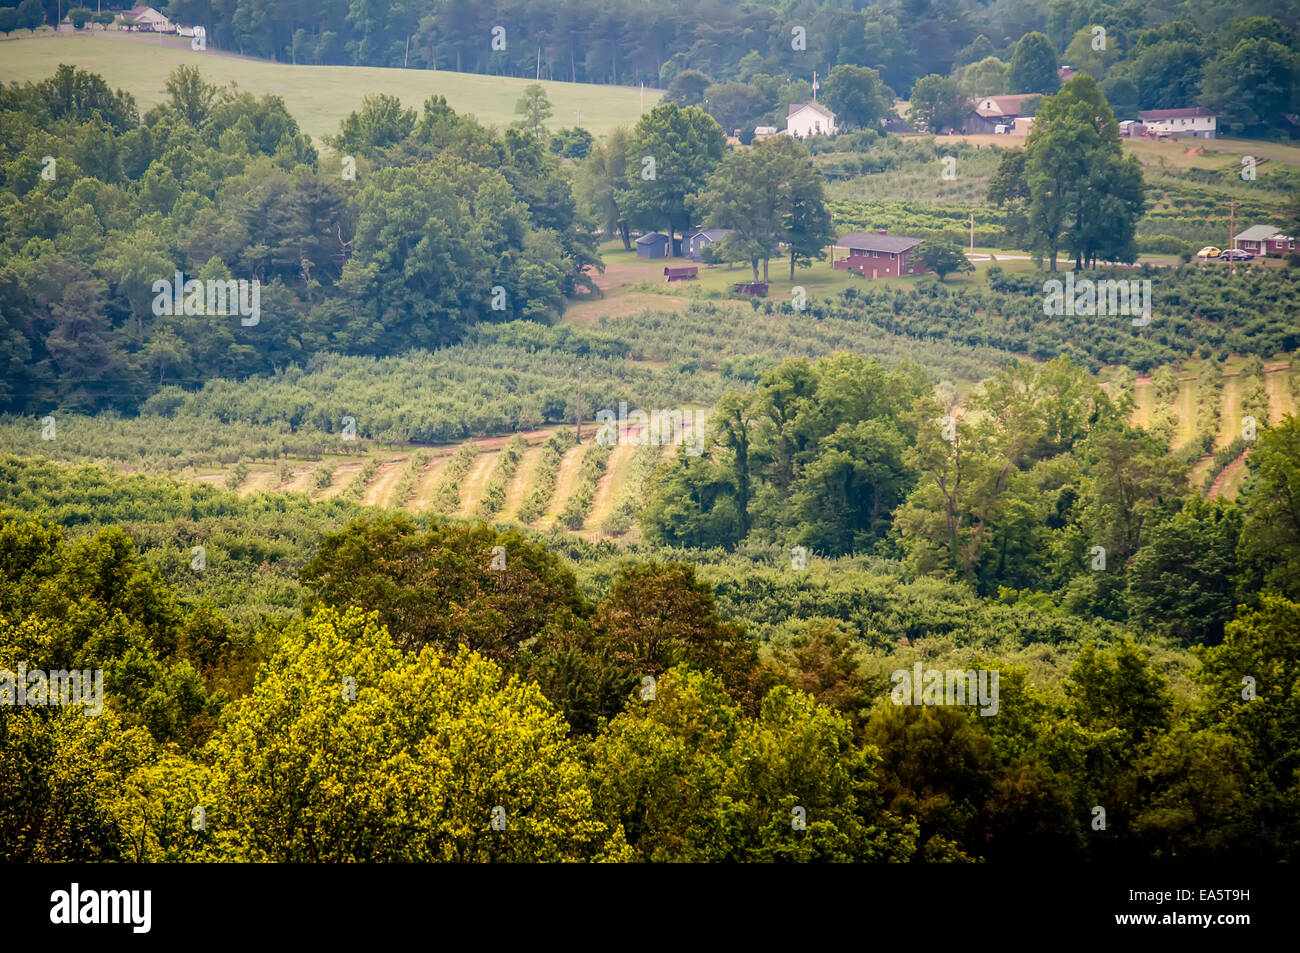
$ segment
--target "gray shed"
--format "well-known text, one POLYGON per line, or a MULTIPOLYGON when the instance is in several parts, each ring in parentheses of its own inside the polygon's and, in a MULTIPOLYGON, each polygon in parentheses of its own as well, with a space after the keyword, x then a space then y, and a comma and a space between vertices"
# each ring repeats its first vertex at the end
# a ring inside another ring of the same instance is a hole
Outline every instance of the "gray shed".
POLYGON ((658 232, 651 232, 636 238, 636 249, 638 258, 658 259, 668 257, 667 253, 669 240, 667 236, 658 232))

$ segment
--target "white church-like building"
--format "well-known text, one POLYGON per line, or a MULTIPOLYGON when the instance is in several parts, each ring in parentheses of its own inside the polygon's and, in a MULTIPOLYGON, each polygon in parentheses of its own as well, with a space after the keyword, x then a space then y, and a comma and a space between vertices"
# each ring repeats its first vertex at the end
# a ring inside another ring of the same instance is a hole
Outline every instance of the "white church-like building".
POLYGON ((792 104, 789 107, 785 134, 804 139, 812 135, 835 135, 837 131, 834 114, 827 108, 816 102, 792 104))

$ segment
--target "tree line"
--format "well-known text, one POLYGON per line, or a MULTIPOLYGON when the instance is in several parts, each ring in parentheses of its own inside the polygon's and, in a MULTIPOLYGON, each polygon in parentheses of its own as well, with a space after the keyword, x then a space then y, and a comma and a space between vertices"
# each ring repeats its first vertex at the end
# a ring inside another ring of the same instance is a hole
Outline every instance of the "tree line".
POLYGON ((961 582, 987 598, 1039 600, 1053 611, 1127 622, 1192 643, 1216 644, 1241 605, 1254 604, 1266 592, 1297 595, 1286 574, 1294 571, 1300 524, 1285 514, 1290 484, 1300 464, 1293 445, 1300 425, 1292 416, 1261 432, 1250 459, 1253 473, 1238 502, 1205 501, 1188 482, 1187 461, 1169 454, 1167 443, 1127 425, 1132 394, 1110 397, 1082 370, 1061 357, 1042 365, 1016 363, 985 382, 960 411, 951 385, 932 389, 918 368, 887 369, 856 356, 837 355, 817 361, 790 360, 763 375, 756 389, 723 397, 710 423, 710 447, 700 456, 681 454, 657 482, 640 521, 649 541, 698 548, 778 544, 810 555, 872 554, 901 561, 914 572, 961 582))
POLYGON ((600 267, 592 229, 575 203, 568 175, 535 130, 520 124, 498 133, 456 114, 435 96, 418 114, 389 97, 376 97, 342 122, 330 163, 323 163, 280 99, 213 87, 192 67, 180 67, 167 81, 168 100, 141 117, 130 94, 111 90, 100 77, 64 65, 50 79, 0 90, 0 182, 6 195, 0 278, 0 361, 5 368, 0 405, 8 409, 131 409, 158 387, 271 372, 323 350, 369 355, 455 343, 473 324, 523 318, 548 321, 561 311, 565 297, 591 287, 591 273, 600 267), (250 327, 226 315, 206 315, 202 295, 171 314, 157 314, 157 281, 172 282, 178 272, 183 280, 259 282, 260 316, 250 327))
POLYGON ((1036 684, 1025 667, 979 650, 966 665, 1000 670, 999 715, 985 718, 968 708, 893 704, 888 669, 903 664, 895 650, 873 664, 836 628, 809 619, 794 637, 761 651, 740 626, 720 616, 712 591, 686 562, 625 562, 596 601, 584 596, 569 565, 544 544, 483 527, 369 516, 325 537, 301 573, 306 598, 301 619, 266 626, 235 626, 207 607, 182 601, 146 567, 120 529, 72 540, 41 522, 0 522, 0 667, 104 669, 107 701, 99 718, 55 706, 7 708, 0 722, 0 842, 9 861, 477 861, 482 860, 1023 862, 1029 860, 1294 859, 1296 704, 1287 689, 1299 663, 1293 639, 1300 606, 1271 593, 1226 624, 1221 644, 1203 653, 1188 686, 1175 686, 1154 652, 1119 634, 1078 644, 1059 689, 1036 684), (1242 696, 1242 673, 1256 673, 1253 701, 1242 696))

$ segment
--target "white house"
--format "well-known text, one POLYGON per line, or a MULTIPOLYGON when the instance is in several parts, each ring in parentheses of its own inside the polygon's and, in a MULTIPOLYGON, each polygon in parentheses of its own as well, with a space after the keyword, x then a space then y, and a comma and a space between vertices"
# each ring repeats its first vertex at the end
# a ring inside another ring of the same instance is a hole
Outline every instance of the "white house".
POLYGON ((1215 138, 1217 134, 1217 115, 1212 111, 1203 107, 1177 109, 1138 111, 1139 120, 1149 133, 1185 135, 1206 138, 1215 138))
POLYGON ((812 135, 834 135, 837 131, 834 114, 830 110, 818 103, 791 104, 789 107, 785 134, 802 139, 812 135))
POLYGON ((152 7, 138 6, 120 14, 123 28, 130 30, 149 32, 173 32, 173 27, 165 16, 152 7))

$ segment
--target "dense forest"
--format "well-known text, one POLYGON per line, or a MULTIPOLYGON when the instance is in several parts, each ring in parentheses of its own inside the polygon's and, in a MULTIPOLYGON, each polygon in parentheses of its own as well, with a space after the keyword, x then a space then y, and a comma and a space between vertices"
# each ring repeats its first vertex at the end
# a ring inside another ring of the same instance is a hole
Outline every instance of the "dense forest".
MULTIPOLYGON (((1137 459, 1111 478, 1117 442, 1141 442, 1094 410, 1062 432, 1027 434, 1018 445, 1026 485, 1072 456, 1087 476, 1078 491, 1084 525, 1095 511, 1115 561, 1086 588, 1094 602, 1025 591, 983 603, 960 581, 915 574, 942 565, 930 543, 906 563, 814 560, 801 572, 781 550, 750 543, 743 562, 702 551, 626 554, 470 525, 370 515, 333 530, 338 513, 292 503, 278 511, 213 490, 183 491, 175 484, 7 460, 0 501, 0 665, 97 667, 105 671, 106 713, 90 720, 73 710, 22 708, 0 718, 5 858, 11 860, 760 860, 1295 859, 1297 709, 1293 695, 1300 525, 1282 504, 1300 469, 1300 433, 1294 419, 1261 437, 1250 490, 1239 506, 1207 506, 1179 495, 1171 468, 1137 459), (999 718, 983 718, 972 709, 890 705, 888 671, 913 662, 1000 671, 999 718), (213 596, 250 604, 260 574, 263 599, 291 576, 290 612, 232 620, 210 606, 213 596), (1114 488, 1139 471, 1145 496, 1129 504, 1114 488), (213 566, 196 572, 187 554, 198 540, 208 544, 213 566), (487 820, 499 809, 510 819, 510 838, 496 837, 487 820), (152 566, 114 522, 151 541, 152 566), (1125 605, 1135 629, 1092 615, 1125 605), (26 516, 42 512, 70 527, 67 531, 26 516)), ((1059 386, 1070 378, 1064 365, 1046 376, 1059 386)), ((869 426, 888 427, 888 406, 869 426)), ((904 505, 896 522, 917 525, 904 505)))
POLYGON ((215 89, 189 66, 169 79, 170 102, 139 118, 130 94, 112 91, 97 76, 64 66, 49 80, 0 91, 0 125, 4 125, 4 264, 0 274, 4 377, 0 403, 15 410, 56 402, 75 409, 130 408, 158 386, 270 372, 324 350, 369 354, 452 343, 474 322, 553 316, 597 262, 591 233, 576 209, 568 180, 536 136, 512 129, 497 137, 432 99, 419 117, 392 101, 374 102, 339 134, 363 171, 360 182, 326 170, 279 98, 215 89), (203 280, 259 281, 261 316, 254 326, 187 313, 154 314, 155 282, 177 273, 203 280))

